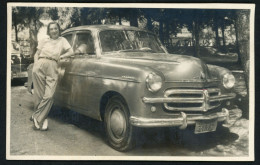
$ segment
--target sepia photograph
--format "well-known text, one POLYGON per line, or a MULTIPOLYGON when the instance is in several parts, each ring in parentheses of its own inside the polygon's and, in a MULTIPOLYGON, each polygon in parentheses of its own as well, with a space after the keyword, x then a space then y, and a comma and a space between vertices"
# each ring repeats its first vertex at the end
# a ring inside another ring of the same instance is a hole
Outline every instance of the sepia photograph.
POLYGON ((254 147, 255 94, 254 83, 254 30, 255 4, 244 4, 218 3, 212 4, 148 3, 7 3, 7 60, 6 159, 11 160, 129 160, 170 161, 255 161, 254 147))

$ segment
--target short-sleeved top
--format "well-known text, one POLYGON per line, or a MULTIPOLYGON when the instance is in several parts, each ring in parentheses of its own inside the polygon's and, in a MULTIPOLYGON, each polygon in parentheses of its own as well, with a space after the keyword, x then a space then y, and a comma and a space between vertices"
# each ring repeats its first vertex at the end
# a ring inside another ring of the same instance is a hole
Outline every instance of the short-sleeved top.
POLYGON ((71 48, 71 46, 68 42, 64 37, 60 37, 56 39, 55 40, 50 38, 44 39, 39 42, 37 49, 41 50, 40 51, 40 53, 39 57, 48 57, 52 58, 56 60, 59 60, 60 55, 64 53, 69 49, 71 48))

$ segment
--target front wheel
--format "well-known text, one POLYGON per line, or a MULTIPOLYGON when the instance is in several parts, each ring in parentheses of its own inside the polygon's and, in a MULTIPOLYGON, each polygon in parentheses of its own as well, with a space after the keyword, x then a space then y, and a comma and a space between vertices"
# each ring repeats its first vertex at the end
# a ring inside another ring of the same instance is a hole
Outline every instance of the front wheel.
POLYGON ((129 122, 129 112, 128 107, 126 103, 122 97, 117 96, 113 96, 109 101, 106 107, 105 112, 105 122, 104 120, 106 135, 110 146, 119 151, 125 151, 129 150, 133 147, 135 142, 134 137, 134 128, 129 122))

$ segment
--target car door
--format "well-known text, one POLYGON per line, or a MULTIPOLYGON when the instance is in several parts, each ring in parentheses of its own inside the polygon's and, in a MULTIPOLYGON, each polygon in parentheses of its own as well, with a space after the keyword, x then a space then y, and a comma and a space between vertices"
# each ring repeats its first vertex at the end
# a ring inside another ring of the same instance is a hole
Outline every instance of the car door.
POLYGON ((76 33, 75 36, 75 46, 74 53, 75 51, 75 56, 71 64, 71 68, 69 73, 71 80, 71 106, 76 110, 84 114, 89 116, 94 117, 93 114, 94 116, 92 109, 96 109, 96 105, 93 105, 94 100, 98 100, 98 98, 95 98, 95 94, 93 94, 92 90, 93 90, 91 86, 93 86, 92 81, 88 80, 96 76, 95 69, 95 62, 97 59, 96 53, 96 49, 94 45, 94 38, 91 32, 86 30, 87 31, 81 31, 76 33))
MULTIPOLYGON (((55 102, 64 106, 69 105, 70 105, 70 101, 71 85, 71 79, 69 74, 71 67, 71 61, 73 60, 73 56, 69 58, 67 58, 61 59, 58 64, 58 83, 55 95, 55 102)), ((67 33, 62 36, 69 42, 73 49, 74 47, 75 34, 71 32, 72 33, 67 33)))

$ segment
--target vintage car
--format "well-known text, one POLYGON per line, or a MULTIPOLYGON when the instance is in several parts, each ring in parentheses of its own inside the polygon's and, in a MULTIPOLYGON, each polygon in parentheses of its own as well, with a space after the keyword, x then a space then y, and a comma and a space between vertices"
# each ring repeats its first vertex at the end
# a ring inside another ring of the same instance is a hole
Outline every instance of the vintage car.
POLYGON ((30 64, 27 59, 23 57, 20 53, 12 53, 11 56, 11 80, 18 79, 27 79, 28 75, 27 68, 29 65, 30 64))
POLYGON ((23 80, 27 79, 28 75, 27 71, 27 67, 28 67, 30 63, 28 63, 33 61, 30 61, 25 57, 21 54, 20 47, 20 46, 17 42, 13 41, 12 40, 11 55, 11 80, 17 79, 21 79, 23 80))
POLYGON ((73 57, 62 59, 58 63, 59 80, 55 95, 55 105, 64 106, 79 113, 104 122, 104 126, 109 145, 119 151, 125 151, 130 149, 135 145, 137 127, 178 127, 185 130, 188 126, 192 128, 195 134, 216 131, 217 126, 228 126, 238 118, 241 117, 241 111, 232 109, 230 102, 236 95, 231 92, 235 82, 235 78, 230 71, 224 68, 212 65, 207 65, 197 58, 182 55, 170 54, 167 51, 158 39, 156 35, 148 31, 134 27, 110 25, 93 25, 89 26, 83 26, 67 29, 61 35, 66 38, 71 45, 75 54, 73 57))

